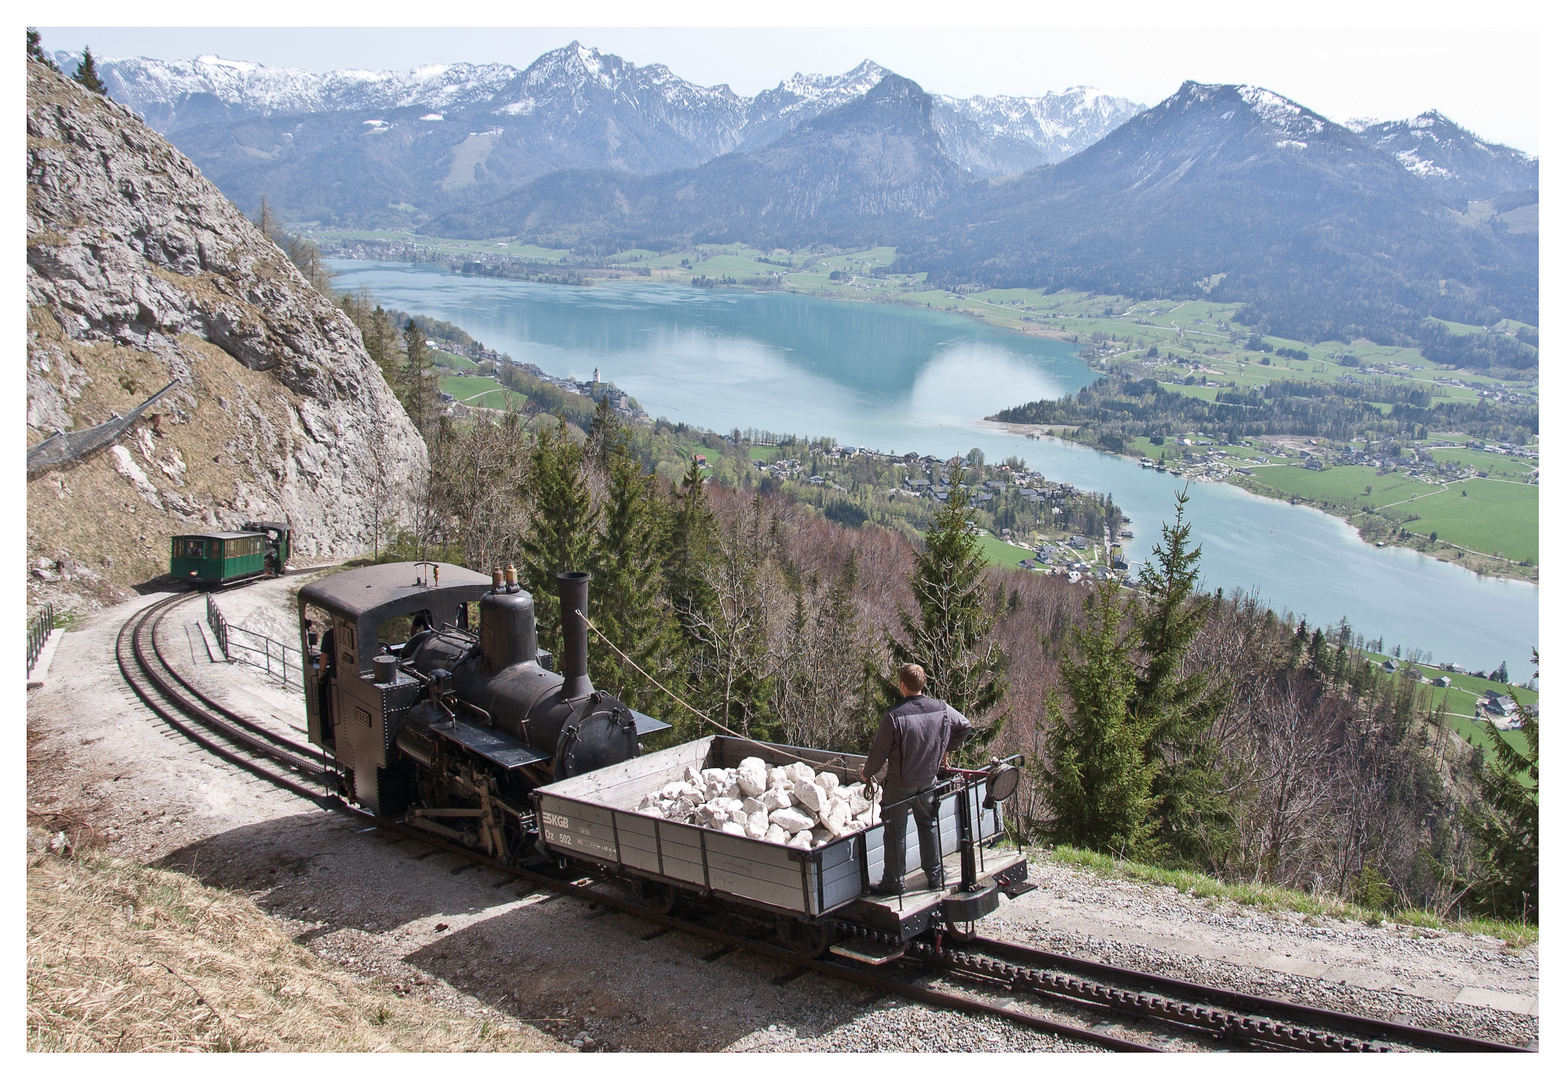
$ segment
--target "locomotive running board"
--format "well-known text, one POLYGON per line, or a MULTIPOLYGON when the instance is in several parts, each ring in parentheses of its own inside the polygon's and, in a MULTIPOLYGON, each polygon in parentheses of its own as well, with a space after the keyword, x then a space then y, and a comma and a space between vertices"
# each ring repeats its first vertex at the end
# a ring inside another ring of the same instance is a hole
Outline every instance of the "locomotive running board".
POLYGON ((897 960, 905 954, 906 942, 880 942, 870 939, 864 939, 833 944, 829 951, 833 954, 874 966, 878 966, 897 960))

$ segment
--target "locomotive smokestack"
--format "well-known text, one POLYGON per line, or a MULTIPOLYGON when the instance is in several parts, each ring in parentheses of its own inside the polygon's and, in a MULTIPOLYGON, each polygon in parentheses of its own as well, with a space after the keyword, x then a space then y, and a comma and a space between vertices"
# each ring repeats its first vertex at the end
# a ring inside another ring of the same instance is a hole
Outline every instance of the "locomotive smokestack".
POLYGON ((563 695, 571 701, 593 692, 588 674, 586 617, 588 610, 588 585, 591 575, 585 572, 561 572, 556 575, 561 608, 562 645, 561 672, 564 678, 563 695))

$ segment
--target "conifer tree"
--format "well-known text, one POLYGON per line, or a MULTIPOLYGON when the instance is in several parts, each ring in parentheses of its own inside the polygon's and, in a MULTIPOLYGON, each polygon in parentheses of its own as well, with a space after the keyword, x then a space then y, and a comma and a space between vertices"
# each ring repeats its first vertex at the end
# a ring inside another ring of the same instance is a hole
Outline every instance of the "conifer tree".
POLYGON ((106 87, 97 73, 95 61, 89 46, 84 51, 83 57, 77 69, 71 78, 86 89, 102 96, 108 97, 106 87))
MULTIPOLYGON (((917 614, 900 609, 899 618, 905 641, 894 637, 889 642, 894 664, 915 663, 923 667, 928 679, 927 694, 944 700, 973 721, 977 729, 964 748, 964 757, 971 759, 1000 733, 1006 716, 990 715, 1003 698, 1007 685, 1005 653, 989 638, 995 622, 985 591, 986 569, 968 491, 962 484, 962 471, 953 463, 950 495, 946 504, 937 512, 918 555, 910 583, 919 606, 917 614)), ((896 700, 896 688, 888 678, 883 686, 888 702, 896 700)))
POLYGON ((635 667, 607 646, 590 651, 590 669, 596 684, 612 689, 624 700, 645 709, 673 707, 650 680, 670 684, 680 641, 673 610, 658 585, 663 579, 668 549, 667 505, 658 496, 656 479, 631 455, 623 425, 606 400, 601 399, 583 460, 600 472, 605 483, 597 550, 591 557, 595 575, 592 585, 593 621, 605 637, 634 661, 635 667))
POLYGON ((1045 758, 1036 773, 1051 817, 1045 831, 1056 841, 1092 849, 1133 855, 1145 852, 1154 827, 1149 815, 1155 803, 1151 788, 1157 767, 1144 756, 1151 726, 1136 713, 1137 674, 1130 656, 1131 644, 1122 628, 1125 615, 1118 598, 1118 585, 1110 581, 1091 594, 1084 606, 1090 617, 1088 625, 1071 628, 1071 648, 1061 657, 1061 678, 1070 698, 1069 715, 1053 690, 1045 707, 1048 724, 1045 758))
POLYGON ((685 628, 687 639, 691 639, 691 617, 711 608, 713 597, 702 569, 712 550, 716 525, 714 516, 705 499, 701 469, 693 457, 681 484, 671 492, 669 555, 665 570, 665 587, 667 596, 685 628))
POLYGON ((1519 751, 1493 725, 1487 729, 1491 755, 1481 774, 1477 809, 1465 815, 1483 850, 1483 866, 1474 887, 1481 901, 1498 915, 1523 918, 1531 911, 1538 922, 1539 892, 1539 721, 1537 708, 1518 706, 1519 722, 1526 749, 1519 751))
POLYGON ((438 415, 438 379, 430 365, 424 332, 410 319, 404 328, 405 360, 400 381, 401 397, 409 417, 422 435, 428 431, 438 415))
POLYGON ((59 69, 55 63, 43 50, 41 44, 41 36, 37 28, 27 27, 27 56, 30 61, 40 62, 58 73, 59 69))
POLYGON ((1142 605, 1134 609, 1134 635, 1142 660, 1136 683, 1133 710, 1147 724, 1148 741, 1143 754, 1155 770, 1152 789, 1159 838, 1180 856, 1215 855, 1215 849, 1227 846, 1227 807, 1217 766, 1217 748, 1207 736, 1228 694, 1226 682, 1202 670, 1182 672, 1188 651, 1214 605, 1214 597, 1197 593, 1201 547, 1189 547, 1191 525, 1183 516, 1189 495, 1179 493, 1174 523, 1163 525, 1162 536, 1141 573, 1142 605))
POLYGON ((528 525, 519 539, 519 573, 535 599, 540 646, 558 653, 561 627, 558 606, 549 600, 557 594, 556 574, 563 571, 597 571, 597 542, 601 513, 592 503, 585 474, 583 448, 571 438, 563 415, 554 426, 544 427, 537 434, 521 486, 523 499, 529 514, 528 525))
POLYGON ((263 195, 254 223, 262 234, 275 243, 278 239, 281 231, 280 226, 275 216, 270 209, 269 198, 263 195))

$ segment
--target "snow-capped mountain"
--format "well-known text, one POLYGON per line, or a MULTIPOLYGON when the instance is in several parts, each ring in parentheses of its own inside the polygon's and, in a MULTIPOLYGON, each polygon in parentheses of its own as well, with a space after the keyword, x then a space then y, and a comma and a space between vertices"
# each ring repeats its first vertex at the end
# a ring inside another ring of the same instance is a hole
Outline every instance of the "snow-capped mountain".
MULTIPOLYGON (((254 206, 265 194, 280 213, 297 220, 373 222, 424 216, 495 197, 559 168, 603 168, 646 175, 695 167, 734 150, 759 150, 816 117, 863 97, 890 73, 869 59, 839 76, 797 74, 752 97, 688 82, 660 64, 639 65, 575 42, 544 54, 523 70, 504 64, 432 65, 405 72, 342 70, 322 74, 207 56, 181 61, 99 58, 98 67, 113 97, 134 109, 182 149, 241 206, 254 206)), ((955 164, 970 175, 989 178, 1060 160, 1096 140, 1139 108, 1126 100, 1080 88, 1036 98, 936 99, 931 118, 955 164)), ((77 57, 57 54, 61 67, 70 72, 77 57)))
POLYGON ((809 75, 798 73, 750 99, 739 149, 752 150, 768 144, 790 131, 799 124, 861 97, 878 84, 890 72, 867 59, 848 72, 837 76, 809 75))
POLYGON ((1438 184, 1457 200, 1488 199, 1503 193, 1538 189, 1538 159, 1504 145, 1488 143, 1433 109, 1409 120, 1378 122, 1367 120, 1350 120, 1347 125, 1376 147, 1393 155, 1409 172, 1438 184))
POLYGON ((557 139, 582 126, 597 126, 608 117, 634 139, 646 139, 636 129, 665 129, 688 144, 688 150, 667 161, 660 159, 638 162, 629 157, 608 160, 606 165, 642 172, 692 165, 732 149, 744 124, 748 100, 733 93, 726 85, 703 87, 680 78, 660 63, 639 67, 614 55, 576 43, 544 54, 484 106, 499 117, 529 118, 557 125, 557 139))
POLYGON ((1108 95, 1089 87, 1079 86, 1058 94, 1047 94, 1041 97, 977 96, 965 99, 937 97, 933 123, 945 139, 948 151, 958 164, 976 175, 993 176, 1019 173, 1039 165, 1059 162, 1086 148, 1145 108, 1125 98, 1108 95))
MULTIPOLYGON (((223 105, 263 115, 417 107, 438 111, 490 100, 519 75, 510 65, 431 65, 405 72, 344 69, 322 75, 295 68, 281 68, 207 55, 191 60, 166 61, 132 58, 99 61, 99 71, 111 95, 149 118, 153 113, 173 114, 193 97, 208 96, 223 105)), ((56 61, 70 71, 78 57, 57 53, 56 61)))

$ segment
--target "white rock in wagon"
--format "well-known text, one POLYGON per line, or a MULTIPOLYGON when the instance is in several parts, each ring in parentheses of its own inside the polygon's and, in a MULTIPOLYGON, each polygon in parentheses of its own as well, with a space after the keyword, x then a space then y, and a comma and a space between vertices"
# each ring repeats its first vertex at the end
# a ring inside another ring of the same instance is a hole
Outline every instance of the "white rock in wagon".
POLYGON ((788 792, 777 789, 769 789, 760 796, 760 801, 763 807, 770 811, 787 808, 793 805, 792 797, 788 792))
POLYGON ((812 817, 793 807, 773 811, 770 816, 770 821, 791 834, 795 834, 811 828, 815 823, 812 817))
POLYGON ((746 835, 755 839, 762 839, 766 834, 770 826, 770 822, 767 815, 763 810, 749 815, 744 825, 746 835))
POLYGON ((812 767, 802 762, 796 762, 784 767, 785 776, 796 785, 802 782, 814 781, 815 773, 812 767))
POLYGON ((822 772, 815 777, 815 782, 821 789, 826 796, 831 797, 840 784, 840 779, 832 772, 822 772))
POLYGON ((804 850, 809 850, 813 845, 813 840, 811 832, 807 830, 801 830, 791 836, 786 845, 787 847, 804 850))
POLYGON ((826 799, 820 787, 810 780, 796 780, 794 788, 791 794, 795 802, 813 812, 819 813, 825 805, 826 799))
POLYGON ((788 832, 775 824, 769 824, 763 838, 767 843, 785 844, 789 838, 788 832))
POLYGON ((739 790, 745 797, 754 797, 759 795, 767 789, 766 775, 763 769, 742 768, 737 771, 736 783, 739 790))
POLYGON ((840 837, 856 831, 853 825, 853 816, 849 811, 848 804, 844 801, 833 801, 822 819, 822 826, 830 832, 833 836, 840 837))

